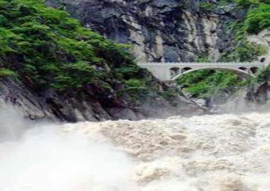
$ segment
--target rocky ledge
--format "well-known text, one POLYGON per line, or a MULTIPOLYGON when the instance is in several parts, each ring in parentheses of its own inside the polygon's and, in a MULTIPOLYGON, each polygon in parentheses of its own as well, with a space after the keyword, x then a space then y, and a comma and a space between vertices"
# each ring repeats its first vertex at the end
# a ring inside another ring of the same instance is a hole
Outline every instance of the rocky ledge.
POLYGON ((52 91, 47 91, 42 94, 38 94, 29 87, 27 87, 17 80, 8 78, 0 80, 0 100, 6 103, 11 104, 19 108, 24 114, 28 118, 35 120, 46 119, 72 122, 83 121, 92 121, 115 120, 121 119, 136 120, 147 118, 156 118, 165 117, 173 115, 184 115, 201 114, 205 110, 193 102, 181 96, 174 97, 169 100, 167 100, 160 96, 153 94, 132 103, 124 98, 120 100, 110 98, 115 90, 109 90, 112 92, 104 91, 97 87, 89 87, 85 92, 83 97, 77 97, 70 95, 59 95, 52 91))

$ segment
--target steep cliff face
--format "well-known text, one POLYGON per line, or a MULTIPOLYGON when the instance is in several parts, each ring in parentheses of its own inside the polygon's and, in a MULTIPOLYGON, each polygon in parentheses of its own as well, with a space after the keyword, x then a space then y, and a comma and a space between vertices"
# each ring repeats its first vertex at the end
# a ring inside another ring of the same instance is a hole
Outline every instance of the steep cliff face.
POLYGON ((205 112, 206 110, 193 102, 181 96, 176 96, 166 99, 154 92, 135 101, 131 101, 129 95, 127 94, 120 98, 116 99, 117 90, 111 89, 104 89, 100 87, 87 87, 83 96, 67 95, 59 94, 53 91, 49 91, 39 94, 29 88, 19 81, 11 78, 0 79, 0 108, 4 109, 5 103, 10 104, 20 109, 24 116, 33 120, 49 120, 74 122, 79 121, 92 121, 115 120, 120 119, 137 120, 147 118, 160 118, 175 115, 186 115, 201 114, 205 112))
POLYGON ((82 21, 84 25, 92 29, 117 42, 131 44, 134 53, 136 57, 140 62, 163 61, 169 62, 176 61, 194 61, 200 55, 209 55, 214 62, 219 58, 220 53, 224 51, 230 47, 232 36, 224 24, 223 20, 230 21, 242 16, 239 13, 234 14, 229 6, 222 9, 209 12, 200 7, 200 1, 191 0, 187 1, 179 0, 89 0, 48 0, 48 4, 55 7, 61 7, 69 12, 75 17, 82 21))

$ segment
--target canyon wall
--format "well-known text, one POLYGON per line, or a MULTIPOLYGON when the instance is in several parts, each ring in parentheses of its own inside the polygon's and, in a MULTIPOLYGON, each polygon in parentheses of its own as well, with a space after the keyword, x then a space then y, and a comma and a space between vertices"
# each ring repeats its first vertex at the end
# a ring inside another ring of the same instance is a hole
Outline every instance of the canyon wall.
POLYGON ((106 37, 120 43, 130 44, 136 58, 140 62, 157 62, 194 61, 199 57, 205 55, 210 55, 212 61, 217 61, 220 54, 229 48, 233 37, 227 28, 226 23, 233 21, 242 17, 241 11, 235 11, 232 5, 221 6, 212 11, 208 11, 200 6, 202 2, 191 0, 187 1, 179 0, 108 0, 48 0, 48 5, 56 7, 61 7, 71 13, 72 16, 78 18, 86 26, 100 33, 106 37))

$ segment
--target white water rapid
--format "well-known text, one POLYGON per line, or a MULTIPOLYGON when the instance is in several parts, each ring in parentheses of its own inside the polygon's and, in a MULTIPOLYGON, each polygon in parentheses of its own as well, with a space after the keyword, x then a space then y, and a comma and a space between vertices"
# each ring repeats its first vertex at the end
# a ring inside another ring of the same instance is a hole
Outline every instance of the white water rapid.
POLYGON ((126 121, 109 121, 96 123, 90 122, 71 124, 33 124, 26 122, 15 112, 8 112, 9 108, 0 113, 0 191, 270 191, 270 113, 262 113, 214 115, 197 116, 188 118, 180 117, 175 117, 163 120, 145 120, 136 122, 126 121))

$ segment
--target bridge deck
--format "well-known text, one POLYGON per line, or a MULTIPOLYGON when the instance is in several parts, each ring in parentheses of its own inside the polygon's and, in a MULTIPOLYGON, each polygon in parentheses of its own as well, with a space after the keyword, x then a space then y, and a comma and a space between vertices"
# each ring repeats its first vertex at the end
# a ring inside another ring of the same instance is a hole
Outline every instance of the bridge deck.
POLYGON ((243 63, 233 62, 219 62, 205 63, 179 62, 159 63, 152 62, 148 63, 140 63, 138 64, 140 67, 148 69, 153 75, 162 81, 168 81, 177 79, 180 76, 184 74, 198 70, 205 69, 224 70, 233 71, 238 74, 245 75, 253 76, 255 72, 253 72, 258 70, 256 69, 264 68, 265 64, 260 62, 256 62, 252 63, 248 62, 243 63))
POLYGON ((172 62, 158 63, 152 62, 154 63, 148 62, 150 63, 138 63, 139 66, 172 66, 170 67, 177 66, 181 66, 185 67, 192 66, 214 66, 214 65, 218 66, 222 65, 231 66, 251 66, 264 67, 265 65, 264 63, 258 62, 251 63, 249 62, 236 63, 230 62, 217 62, 205 63, 187 62, 172 62))

